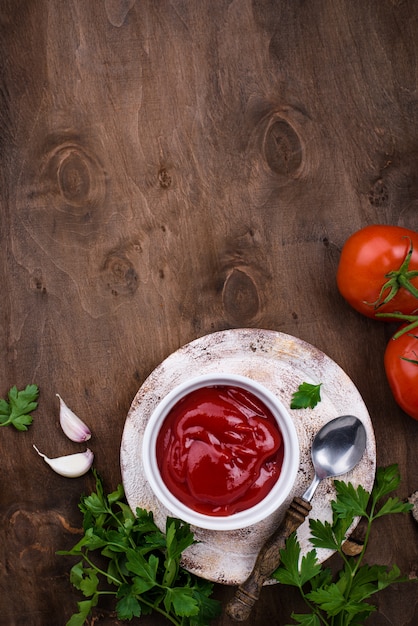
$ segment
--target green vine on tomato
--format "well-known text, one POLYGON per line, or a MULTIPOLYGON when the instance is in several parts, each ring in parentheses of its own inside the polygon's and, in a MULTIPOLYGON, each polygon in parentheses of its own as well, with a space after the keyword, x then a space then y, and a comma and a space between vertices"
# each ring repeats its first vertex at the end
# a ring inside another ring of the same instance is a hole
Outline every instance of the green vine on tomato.
POLYGON ((372 303, 366 303, 372 305, 376 309, 390 302, 397 294, 400 288, 403 288, 410 292, 415 298, 418 298, 418 290, 411 281, 418 276, 418 271, 414 270, 409 270, 409 267, 414 248, 413 249, 413 244, 409 236, 405 236, 409 241, 409 249, 399 269, 390 271, 384 276, 389 279, 382 287, 378 299, 372 303), (385 298, 384 295, 388 290, 389 292, 385 298))
POLYGON ((401 313, 395 313, 387 314, 383 313, 379 313, 375 316, 378 318, 383 319, 390 317, 390 321, 400 320, 398 321, 407 321, 409 324, 403 324, 395 333, 392 337, 392 340, 396 340, 402 335, 411 331, 418 327, 418 315, 405 315, 401 313))

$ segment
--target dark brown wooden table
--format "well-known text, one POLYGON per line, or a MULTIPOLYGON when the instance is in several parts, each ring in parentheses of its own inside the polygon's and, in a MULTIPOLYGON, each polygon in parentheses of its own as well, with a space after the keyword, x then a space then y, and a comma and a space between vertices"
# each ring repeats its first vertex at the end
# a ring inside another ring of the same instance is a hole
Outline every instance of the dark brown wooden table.
MULTIPOLYGON (((386 223, 418 228, 418 4, 412 0, 234 0, 90 0, 3 0, 0 5, 0 255, 1 259, 0 396, 4 397, 10 386, 37 383, 41 390, 38 410, 27 434, 7 428, 0 429, 0 626, 64 626, 80 598, 69 583, 69 562, 55 551, 72 545, 80 534, 79 497, 93 488, 92 474, 71 481, 54 474, 32 450, 35 442, 51 457, 75 451, 59 430, 56 392, 94 429, 95 464, 110 490, 121 481, 119 451, 124 422, 133 398, 148 374, 176 348, 213 331, 242 327, 274 329, 300 337, 324 351, 347 372, 364 398, 375 427, 378 465, 398 463, 403 478, 398 495, 404 499, 418 489, 418 424, 396 407, 386 381, 381 357, 394 326, 368 320, 350 309, 337 292, 335 278, 341 247, 351 233, 369 223, 386 223)), ((397 563, 406 575, 418 575, 418 526, 409 514, 382 519, 371 539, 367 560, 389 565, 397 563)), ((378 612, 369 620, 371 625, 413 626, 418 623, 418 596, 416 584, 390 587, 376 597, 378 612)), ((289 624, 291 610, 304 610, 296 591, 267 587, 251 619, 252 625, 289 624)), ((119 624, 110 607, 101 606, 91 624, 119 624)), ((232 594, 230 587, 216 586, 215 594, 225 604, 232 594)), ((140 621, 147 626, 167 623, 155 616, 140 621)), ((216 625, 230 624, 224 614, 216 625)))

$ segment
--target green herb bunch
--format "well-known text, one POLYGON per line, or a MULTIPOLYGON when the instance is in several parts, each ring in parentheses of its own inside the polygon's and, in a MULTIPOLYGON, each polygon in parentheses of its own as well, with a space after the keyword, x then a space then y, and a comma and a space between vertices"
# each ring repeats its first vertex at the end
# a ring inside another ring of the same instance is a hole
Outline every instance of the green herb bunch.
POLYGON ((401 501, 396 497, 390 497, 381 501, 399 486, 400 478, 397 465, 392 465, 385 468, 378 468, 374 485, 370 495, 361 485, 356 488, 350 483, 335 480, 336 498, 331 504, 333 513, 332 523, 310 520, 311 540, 312 547, 335 550, 342 557, 343 566, 334 578, 330 569, 319 563, 314 549, 300 559, 301 551, 295 532, 290 536, 281 552, 281 564, 272 576, 281 583, 294 586, 298 588, 309 609, 307 614, 291 614, 296 623, 306 626, 362 626, 376 607, 367 601, 377 592, 382 590, 393 583, 405 582, 411 579, 401 576, 399 568, 395 565, 391 568, 379 565, 368 565, 363 562, 373 522, 384 515, 409 511, 413 505, 401 501), (363 548, 357 557, 346 556, 343 549, 347 531, 357 516, 363 517, 367 522, 363 548))
POLYGON ((82 496, 79 505, 84 517, 83 523, 84 533, 82 539, 71 549, 57 554, 80 556, 80 560, 71 568, 70 581, 87 598, 78 603, 78 611, 67 621, 67 626, 82 626, 102 595, 113 595, 116 602, 115 607, 118 619, 127 620, 149 614, 155 611, 163 615, 176 626, 207 626, 220 612, 220 604, 211 597, 213 584, 189 573, 180 566, 181 553, 195 542, 189 525, 172 518, 167 518, 166 533, 162 533, 154 522, 152 513, 138 508, 135 516, 125 501, 122 485, 108 495, 104 495, 103 484, 95 470, 96 491, 88 496, 82 496))

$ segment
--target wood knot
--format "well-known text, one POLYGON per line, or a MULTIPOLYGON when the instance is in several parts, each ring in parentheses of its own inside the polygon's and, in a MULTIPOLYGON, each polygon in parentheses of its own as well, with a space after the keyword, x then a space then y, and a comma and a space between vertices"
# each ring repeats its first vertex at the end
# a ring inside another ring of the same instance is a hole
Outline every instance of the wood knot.
POLYGON ((94 171, 96 168, 95 164, 89 156, 80 149, 71 148, 61 151, 57 174, 58 185, 62 195, 68 203, 77 206, 82 206, 96 204, 103 190, 95 185, 95 180, 94 171))
POLYGON ((258 315, 260 307, 260 300, 257 287, 253 279, 245 269, 236 267, 229 273, 224 282, 222 294, 223 306, 228 317, 242 325, 247 324, 253 320, 258 315))
POLYGON ((172 179, 166 168, 163 167, 159 170, 158 175, 158 180, 160 185, 162 189, 167 189, 171 186, 172 182, 172 179))
POLYGON ((293 127, 284 119, 274 114, 267 127, 264 138, 263 145, 264 158, 272 171, 280 175, 290 177, 294 176, 300 168, 302 163, 302 145, 298 135, 293 127))
POLYGON ((384 181, 380 177, 373 185, 370 190, 368 194, 368 199, 371 205, 377 207, 383 207, 387 206, 389 198, 389 193, 388 188, 384 181))
POLYGON ((136 291, 138 287, 138 275, 131 261, 122 253, 112 253, 107 256, 103 265, 104 280, 106 288, 111 291, 112 295, 116 296, 123 295, 133 295, 136 291))
POLYGON ((82 208, 83 215, 94 207, 101 205, 104 200, 106 192, 106 181, 105 174, 101 165, 93 154, 86 148, 72 141, 68 141, 57 146, 48 154, 47 162, 43 174, 48 178, 49 190, 60 195, 65 202, 68 208, 75 208, 77 215, 82 208))
POLYGON ((47 290, 46 286, 44 282, 42 271, 40 268, 37 268, 32 271, 30 278, 30 286, 33 291, 44 296, 47 294, 47 290))

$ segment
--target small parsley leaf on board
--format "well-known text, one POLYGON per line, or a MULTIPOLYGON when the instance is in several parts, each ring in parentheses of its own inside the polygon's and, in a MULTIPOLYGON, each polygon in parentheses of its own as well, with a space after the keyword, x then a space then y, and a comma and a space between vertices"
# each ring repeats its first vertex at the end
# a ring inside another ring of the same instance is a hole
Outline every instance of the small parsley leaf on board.
POLYGON ((293 393, 290 406, 291 409, 313 408, 320 402, 321 398, 320 394, 320 390, 322 383, 316 385, 304 382, 299 385, 299 386, 297 391, 293 393))
POLYGON ((310 626, 362 626, 376 608, 370 601, 370 597, 394 583, 418 581, 401 575, 399 568, 395 564, 391 568, 381 565, 370 565, 363 563, 372 525, 375 520, 383 515, 395 513, 404 513, 411 510, 412 504, 401 502, 397 497, 386 497, 400 484, 400 477, 397 465, 392 465, 385 468, 378 468, 373 488, 370 494, 360 485, 356 487, 335 479, 336 497, 331 503, 333 515, 331 521, 310 520, 310 542, 314 548, 330 549, 339 553, 342 560, 342 568, 335 573, 318 562, 315 549, 309 552, 301 558, 301 550, 295 532, 288 538, 284 548, 281 552, 281 563, 272 576, 281 583, 296 586, 309 609, 307 614, 292 614, 292 618, 297 625, 310 626), (367 524, 363 549, 358 556, 347 556, 344 552, 343 547, 348 530, 357 515, 363 517, 367 524))
POLYGON ((78 603, 78 611, 67 621, 67 626, 81 626, 88 621, 101 596, 114 596, 116 612, 119 620, 129 620, 156 612, 162 615, 175 626, 206 626, 220 614, 220 603, 211 597, 213 584, 184 570, 180 564, 183 551, 195 541, 188 524, 173 518, 167 518, 165 534, 155 525, 152 513, 138 508, 135 516, 125 501, 123 488, 120 484, 114 492, 105 495, 103 484, 95 470, 96 491, 88 496, 82 496, 79 507, 84 516, 83 523, 84 535, 70 550, 57 552, 58 554, 78 556, 80 560, 71 568, 70 581, 87 599, 78 603))
POLYGON ((8 401, 4 399, 0 399, 0 426, 13 425, 18 431, 26 431, 33 420, 31 414, 38 406, 37 400, 39 393, 38 385, 32 384, 25 386, 27 387, 19 392, 15 385, 8 391, 8 401))

